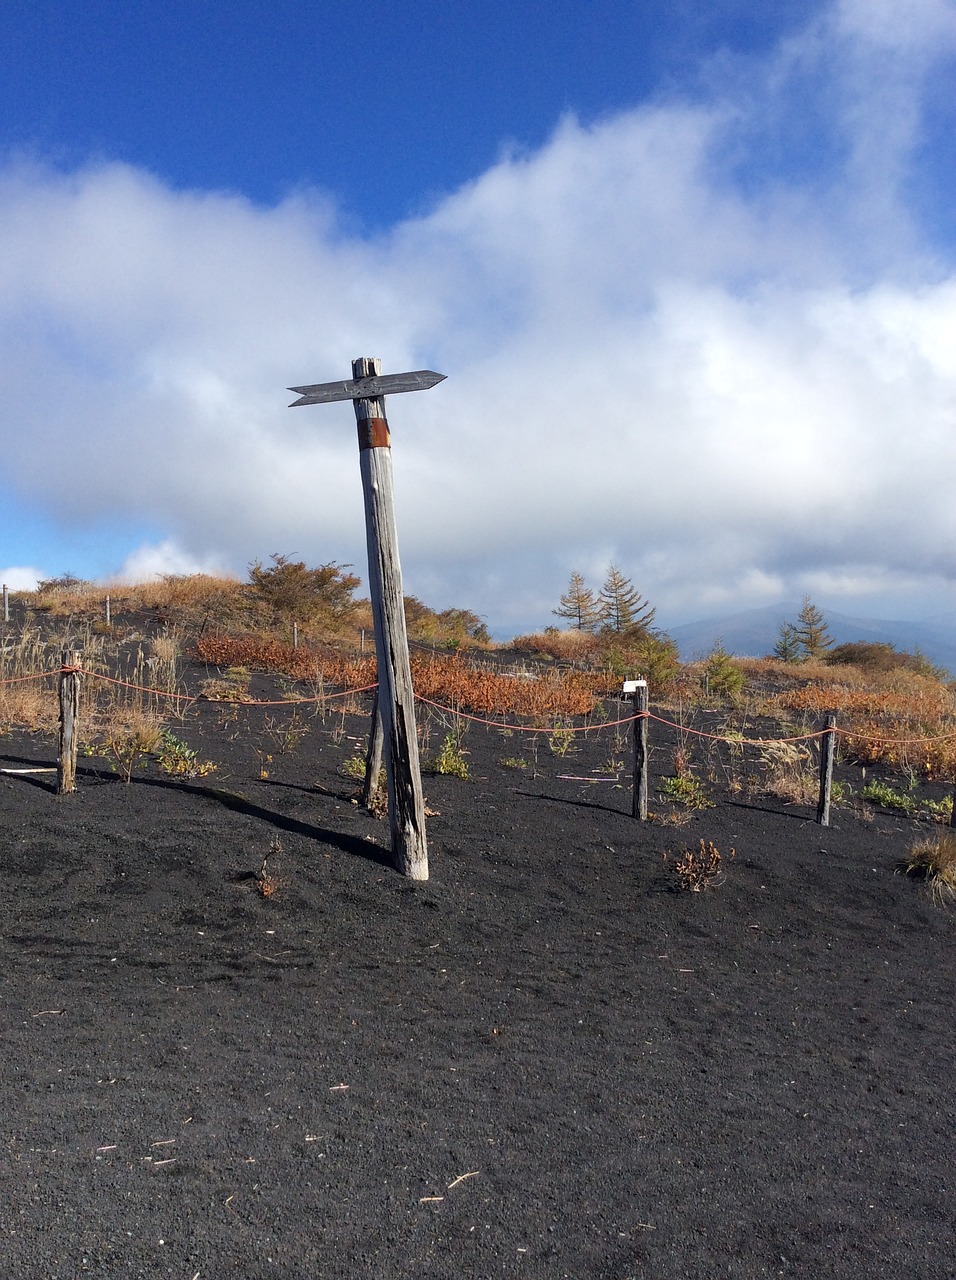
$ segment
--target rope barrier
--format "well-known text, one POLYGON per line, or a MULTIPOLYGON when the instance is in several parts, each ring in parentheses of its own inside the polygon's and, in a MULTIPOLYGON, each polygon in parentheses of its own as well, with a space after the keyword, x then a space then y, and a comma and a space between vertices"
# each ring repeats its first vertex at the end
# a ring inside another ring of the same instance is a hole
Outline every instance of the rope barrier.
MULTIPOLYGON (((429 705, 448 715, 493 727, 514 731, 534 733, 554 733, 556 728, 559 732, 563 727, 544 728, 490 720, 442 705, 420 695, 416 695, 416 701, 429 705)), ((586 733, 630 723, 645 717, 648 713, 639 713, 620 720, 605 722, 597 725, 579 726, 569 731, 576 733, 586 733)))
POLYGON ((711 734, 672 722, 648 712, 647 717, 661 724, 675 729, 684 734, 709 740, 723 742, 737 746, 767 746, 783 742, 785 743, 807 741, 822 737, 831 730, 827 729, 809 732, 805 734, 787 737, 754 739, 711 734))
MULTIPOLYGON (((822 739, 829 732, 846 738, 886 746, 925 746, 956 740, 956 732, 921 738, 890 738, 869 734, 842 726, 808 732, 804 734, 772 738, 747 738, 710 733, 677 723, 647 711, 614 720, 571 728, 572 733, 590 733, 634 723, 641 719, 649 719, 685 735, 739 747, 753 746, 766 747, 784 743, 807 742, 822 739)), ((188 703, 208 701, 229 705, 256 707, 299 706, 355 696, 379 688, 377 683, 337 692, 299 698, 275 700, 240 699, 206 699, 202 695, 182 694, 138 684, 75 666, 64 665, 55 669, 21 676, 0 679, 0 687, 49 678, 59 675, 78 674, 133 690, 188 703)), ((452 708, 416 694, 416 700, 445 714, 489 727, 513 732, 542 733, 561 732, 562 726, 544 728, 491 719, 452 708)))
POLYGON ((44 679, 59 674, 59 669, 50 671, 35 673, 24 676, 7 678, 0 680, 0 686, 5 685, 10 685, 40 679, 44 679))

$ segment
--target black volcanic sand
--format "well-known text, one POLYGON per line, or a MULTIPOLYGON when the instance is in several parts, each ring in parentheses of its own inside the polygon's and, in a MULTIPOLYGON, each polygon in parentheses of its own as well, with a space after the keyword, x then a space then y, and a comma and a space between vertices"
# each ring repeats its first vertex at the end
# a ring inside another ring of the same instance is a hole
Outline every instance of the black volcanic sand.
MULTIPOLYGON (((388 826, 357 808, 340 763, 362 745, 368 714, 308 720, 309 735, 285 755, 276 740, 289 712, 199 705, 174 729, 219 766, 208 779, 171 781, 152 762, 124 786, 102 761, 81 758, 78 793, 57 798, 50 774, 2 775, 3 1140, 0 1252, 7 1277, 359 1278, 557 1277, 655 1280, 774 1276, 929 1279, 956 1276, 953 1050, 956 915, 933 904, 925 886, 896 872, 919 827, 904 818, 837 808, 831 828, 816 826, 812 809, 726 794, 682 828, 632 820, 628 788, 582 781, 616 754, 611 731, 577 740, 563 758, 527 738, 473 725, 466 738, 471 779, 427 776, 431 880, 412 884, 387 867, 388 826), (679 892, 662 854, 709 839, 725 854, 726 882, 706 893, 679 892), (282 888, 264 899, 254 878, 277 835, 282 847, 268 861, 282 888), (525 771, 501 763, 524 755, 525 771)), ((10 735, 0 742, 0 767, 52 762, 49 741, 10 735)), ((652 778, 670 771, 668 730, 653 724, 652 778)))

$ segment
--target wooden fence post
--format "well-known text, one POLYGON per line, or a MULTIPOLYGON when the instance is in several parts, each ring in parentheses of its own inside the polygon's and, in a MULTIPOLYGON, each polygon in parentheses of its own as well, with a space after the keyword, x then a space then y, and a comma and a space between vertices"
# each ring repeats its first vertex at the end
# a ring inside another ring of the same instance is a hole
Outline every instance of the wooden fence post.
POLYGON ((383 762, 384 734, 379 707, 379 697, 377 691, 374 698, 367 753, 365 778, 361 795, 361 805, 368 810, 372 810, 376 807, 380 794, 380 785, 379 780, 383 762))
MULTIPOLYGON (((374 619, 379 692, 378 703, 386 747, 385 754, 392 850, 399 870, 412 879, 427 880, 428 870, 424 807, 401 573, 394 516, 392 456, 383 398, 378 396, 353 400, 359 438, 360 462, 365 504, 369 565, 369 583, 374 619)), ((375 358, 357 358, 352 365, 354 380, 375 376, 381 373, 381 362, 375 358)))
POLYGON ((3 583, 2 586, 3 610, 3 619, 5 623, 9 621, 9 593, 7 584, 3 583))
POLYGON ((105 624, 108 628, 112 626, 111 611, 111 598, 108 593, 105 598, 105 624))
POLYGON ((633 729, 633 773, 632 796, 632 816, 641 821, 646 821, 648 812, 647 794, 648 790, 648 722, 649 694, 646 680, 627 681, 625 688, 631 687, 634 714, 633 729))
POLYGON ((824 731, 820 741, 820 788, 816 822, 824 826, 829 826, 835 741, 836 712, 831 711, 826 713, 824 731))
POLYGON ((80 674, 79 669, 81 653, 77 650, 67 650, 62 653, 62 668, 59 679, 60 726, 57 794, 72 794, 76 788, 75 780, 78 740, 78 725, 80 690, 80 674))

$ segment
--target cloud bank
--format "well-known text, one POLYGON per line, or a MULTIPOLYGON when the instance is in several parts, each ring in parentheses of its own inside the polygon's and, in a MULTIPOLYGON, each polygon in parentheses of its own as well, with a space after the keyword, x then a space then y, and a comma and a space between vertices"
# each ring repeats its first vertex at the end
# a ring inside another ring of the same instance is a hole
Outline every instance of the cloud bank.
MULTIPOLYGON (((883 0, 845 0, 767 60, 716 58, 686 97, 671 95, 587 126, 568 116, 540 151, 509 155, 423 216, 368 240, 344 233, 320 192, 297 193, 270 209, 226 193, 171 190, 141 170, 101 163, 67 173, 21 158, 0 168, 0 385, 3 389, 5 482, 16 499, 79 531, 105 518, 164 531, 156 545, 116 547, 117 572, 243 567, 276 551, 364 566, 364 528, 351 406, 289 409, 286 386, 347 377, 352 356, 378 354, 386 371, 431 367, 449 375, 437 389, 389 401, 405 588, 436 606, 466 605, 503 630, 545 624, 573 568, 599 581, 613 559, 670 622, 803 594, 878 611, 951 607, 956 570, 956 512, 949 489, 956 461, 956 245, 933 236, 914 193, 927 178, 925 101, 954 67, 956 8, 945 0, 920 0, 901 11, 883 0)), ((5 531, 8 558, 35 559, 5 531)))

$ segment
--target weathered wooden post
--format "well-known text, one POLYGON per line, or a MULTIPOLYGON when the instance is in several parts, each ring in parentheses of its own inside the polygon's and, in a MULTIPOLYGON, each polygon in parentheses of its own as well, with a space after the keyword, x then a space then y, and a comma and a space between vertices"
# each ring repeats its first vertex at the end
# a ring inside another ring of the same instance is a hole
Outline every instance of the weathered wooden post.
POLYGON ((5 623, 9 621, 9 593, 7 584, 3 583, 2 586, 3 612, 3 619, 5 623))
POLYGON ((820 742, 820 789, 816 820, 819 825, 829 826, 833 767, 837 717, 834 711, 826 712, 824 729, 820 742))
POLYGON ((361 803, 367 810, 374 810, 379 800, 380 785, 379 781, 383 760, 384 736, 381 716, 379 710, 379 694, 375 693, 366 758, 366 771, 361 796, 361 803))
POLYGON ((111 598, 108 593, 105 598, 105 624, 108 629, 112 624, 111 613, 111 598))
POLYGON ((624 681, 624 692, 632 695, 633 710, 635 718, 633 722, 633 773, 632 796, 632 817, 645 822, 648 812, 647 800, 648 780, 648 714, 649 700, 647 680, 642 679, 624 681))
POLYGON ((389 432, 384 403, 386 394, 427 389, 445 378, 431 371, 382 376, 377 358, 354 359, 352 381, 289 388, 300 396, 290 407, 352 399, 357 423, 366 519, 369 566, 369 585, 373 611, 379 688, 378 703, 384 740, 392 851, 398 870, 411 878, 422 880, 429 878, 422 789, 401 575, 394 516, 392 465, 389 432))
POLYGON ((80 652, 76 650, 63 651, 59 685, 60 726, 57 792, 62 795, 76 791, 75 781, 78 741, 78 728, 80 685, 80 652))

